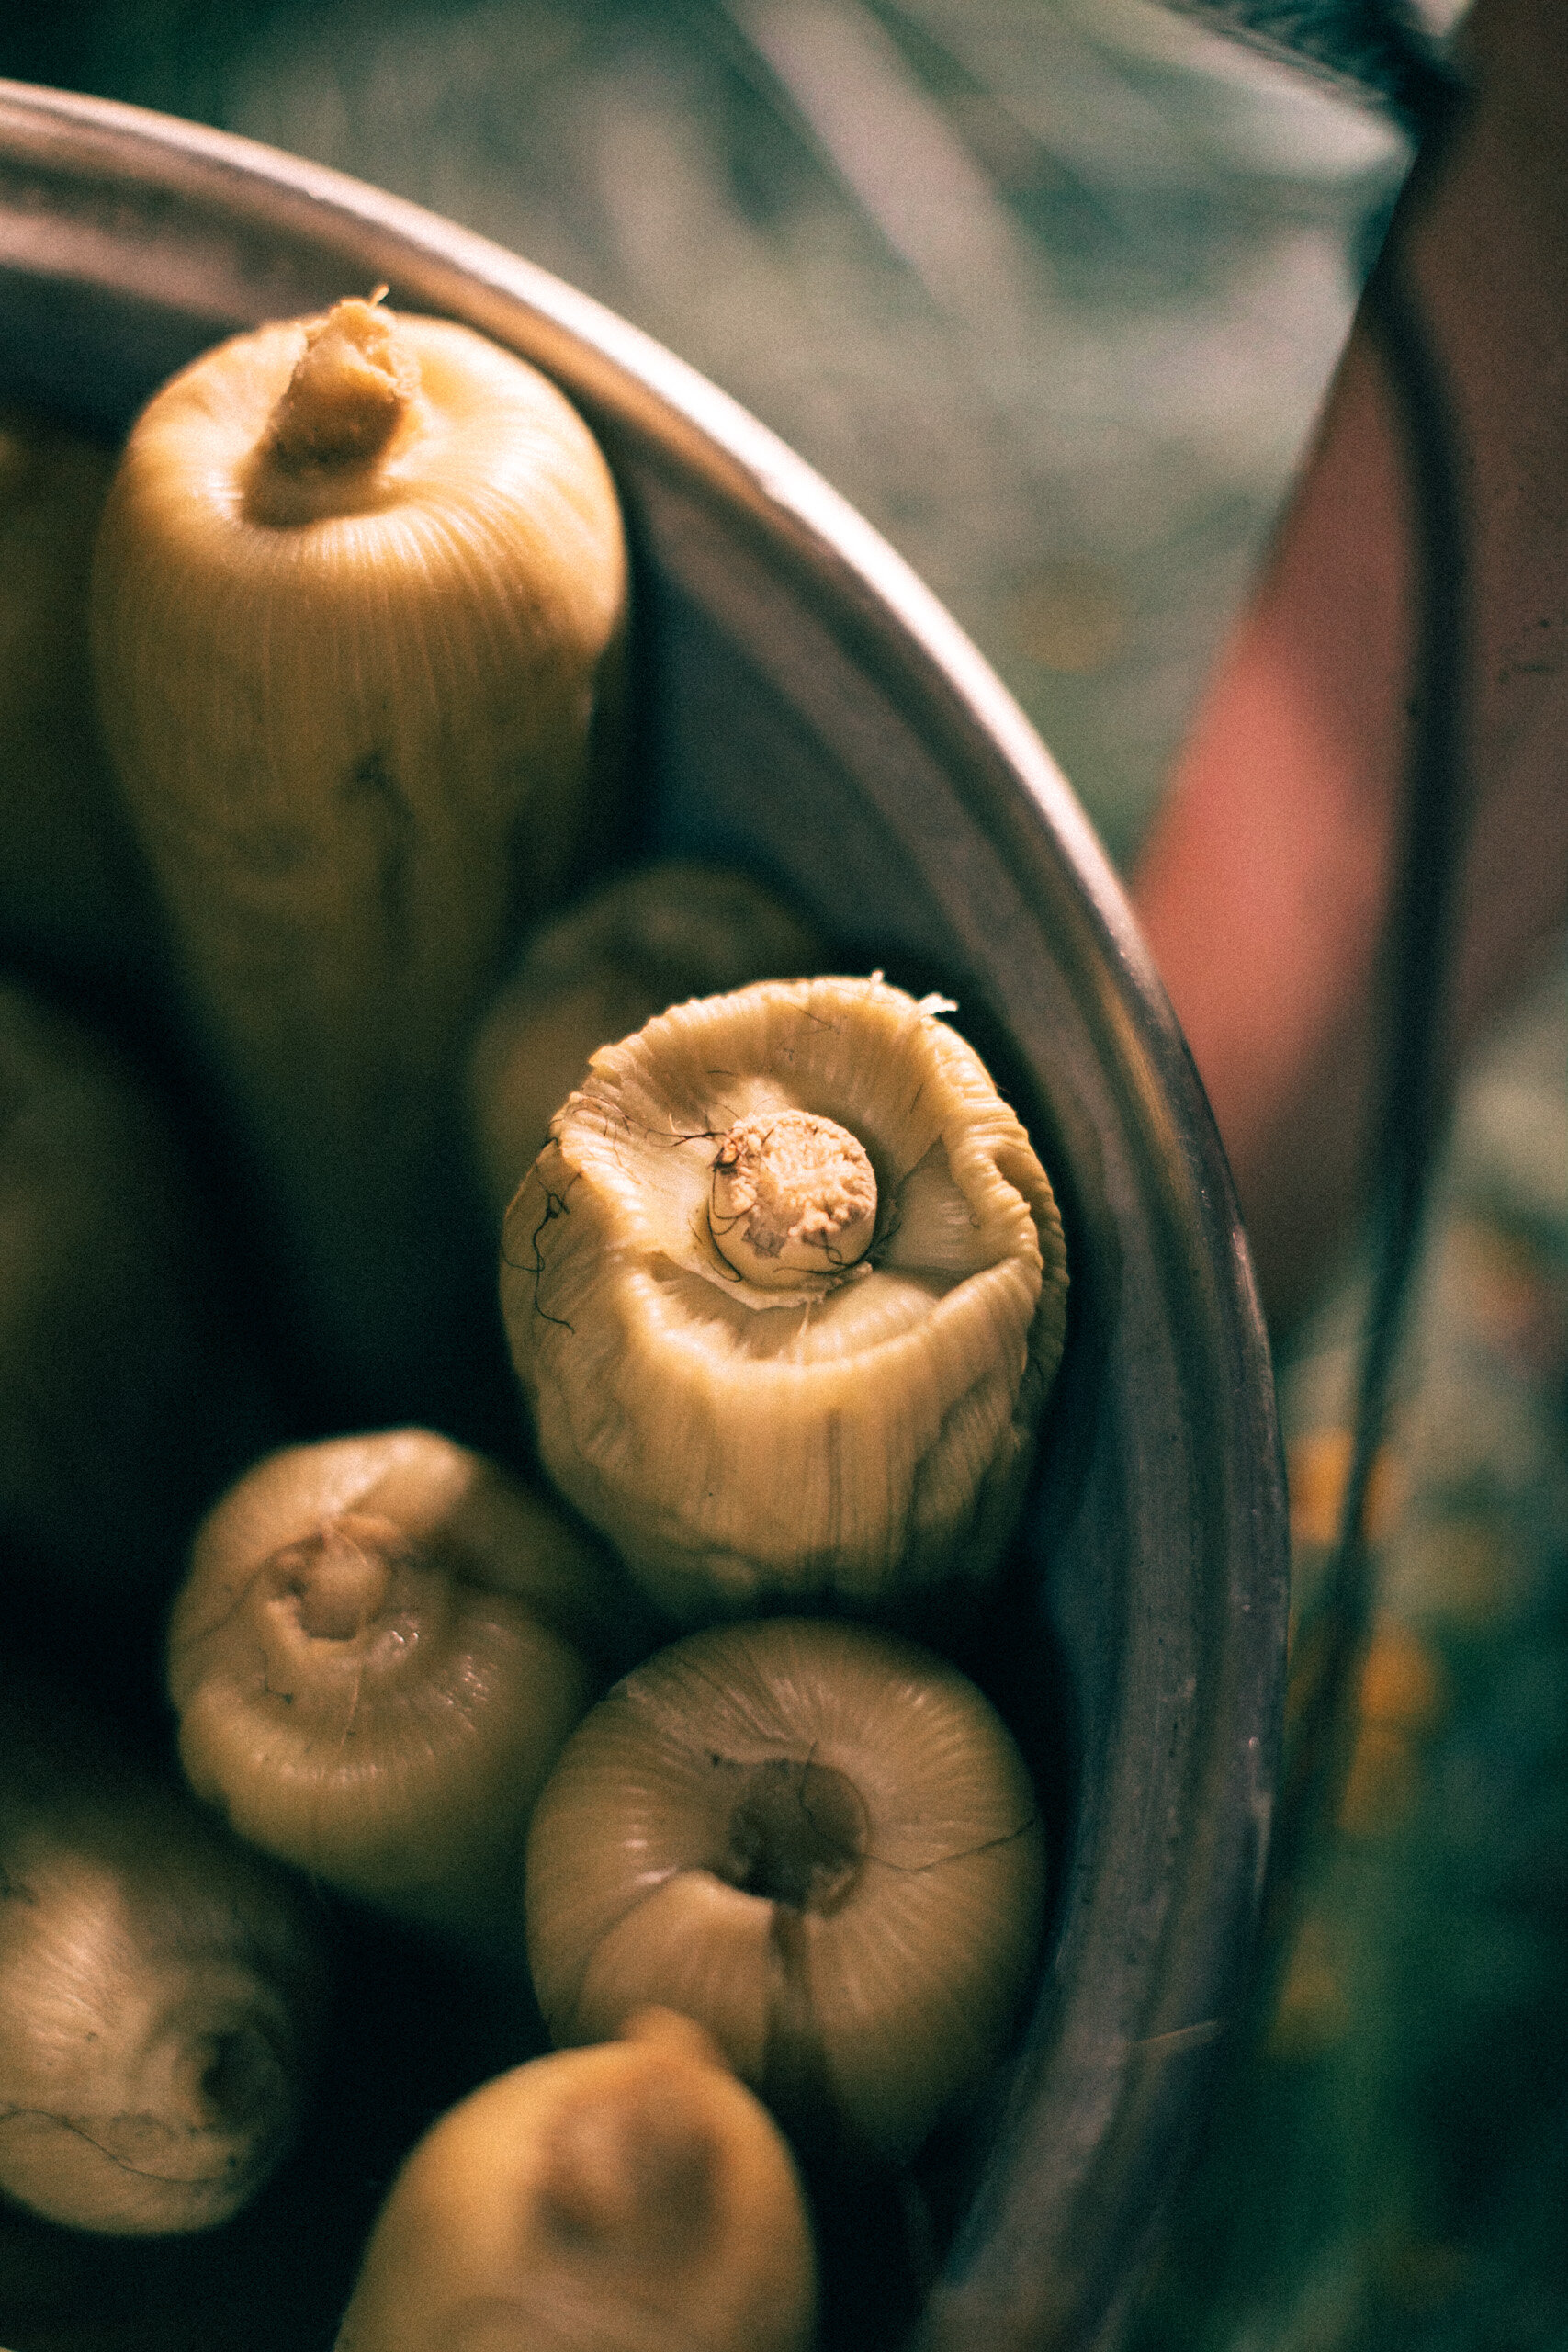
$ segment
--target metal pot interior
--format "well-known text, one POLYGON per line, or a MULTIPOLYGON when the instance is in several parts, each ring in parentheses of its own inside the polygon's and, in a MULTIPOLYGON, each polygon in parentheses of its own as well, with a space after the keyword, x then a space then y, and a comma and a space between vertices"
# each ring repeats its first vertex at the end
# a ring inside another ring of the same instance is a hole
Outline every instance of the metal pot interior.
POLYGON ((953 2232, 921 2340, 946 2346, 1079 2346, 1103 2339, 1191 2125, 1240 1988, 1265 1849, 1278 1734, 1285 1597, 1282 1489, 1267 1351, 1227 1176, 1206 1106, 1116 882, 1040 742, 954 625, 871 530, 759 424, 634 330, 517 259, 403 203, 257 147, 125 108, 0 85, 0 388, 114 435, 167 372, 229 331, 389 282, 392 304, 458 317, 546 367, 586 411, 615 468, 635 539, 641 630, 635 828, 643 845, 737 858, 784 885, 840 944, 844 965, 942 988, 1019 1104, 1063 1196, 1073 1284, 1069 1343, 1016 1557, 998 1608, 958 1635, 1021 1731, 1046 1792, 1055 1855, 1047 1960, 1013 2066, 942 2160, 953 2232))

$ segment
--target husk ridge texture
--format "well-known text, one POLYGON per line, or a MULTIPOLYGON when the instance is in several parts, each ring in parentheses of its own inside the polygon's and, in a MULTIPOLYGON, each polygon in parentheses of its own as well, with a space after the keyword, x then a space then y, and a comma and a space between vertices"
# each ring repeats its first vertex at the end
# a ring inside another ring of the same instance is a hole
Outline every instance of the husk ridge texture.
POLYGON ((594 1058, 508 1215, 502 1284, 513 1344, 549 1474, 666 1608, 690 1620, 785 1596, 872 1601, 890 1589, 988 1573, 1002 1544, 1030 1455, 1039 1404, 1061 1350, 1066 1274, 1061 1228, 1049 1184, 1021 1127, 969 1046, 910 997, 876 980, 833 978, 759 986, 675 1008, 594 1058), (716 1138, 731 1123, 775 1105, 834 1117, 862 1141, 876 1172, 881 1207, 868 1260, 836 1281, 766 1292, 734 1276, 705 1234, 705 1203, 716 1138))

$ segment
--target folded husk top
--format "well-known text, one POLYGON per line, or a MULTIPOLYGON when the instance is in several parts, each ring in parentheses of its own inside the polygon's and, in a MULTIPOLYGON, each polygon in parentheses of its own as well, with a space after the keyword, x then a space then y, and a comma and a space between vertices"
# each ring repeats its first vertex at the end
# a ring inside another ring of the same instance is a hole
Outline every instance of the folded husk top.
POLYGON ((1010 1528, 1042 1401, 1062 1351, 1066 1273, 1061 1227, 1047 1176, 975 1052, 924 1005, 877 979, 828 978, 758 986, 675 1008, 596 1057, 508 1213, 501 1283, 511 1342, 550 1475, 665 1607, 690 1623, 775 1600, 835 1593, 859 1603, 993 1568, 1010 1528), (716 1162, 729 1129, 784 1110, 833 1119, 863 1145, 877 1181, 875 1232, 860 1263, 767 1289, 737 1273, 716 1248, 708 1220, 716 1162))

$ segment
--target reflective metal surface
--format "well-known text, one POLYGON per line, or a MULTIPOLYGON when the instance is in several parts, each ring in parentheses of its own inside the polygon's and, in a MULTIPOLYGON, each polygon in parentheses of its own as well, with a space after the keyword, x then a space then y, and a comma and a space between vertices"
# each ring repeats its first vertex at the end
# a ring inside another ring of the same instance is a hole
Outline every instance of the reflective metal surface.
POLYGON ((1017 2058, 957 2160, 962 2216, 921 2325, 931 2346, 1084 2346, 1104 2338, 1195 2117, 1238 1995, 1269 1827, 1279 1722, 1286 1605, 1282 1485, 1268 1354, 1228 1179, 1206 1105, 1114 876, 1041 742, 957 628, 885 544, 775 438, 663 349, 528 264, 402 202, 249 143, 127 108, 0 84, 0 390, 117 430, 165 373, 225 332, 389 282, 392 304, 456 316, 546 367, 585 410, 616 469, 637 547, 644 647, 638 822, 649 843, 736 855, 784 881, 859 961, 943 986, 1019 1100, 1063 1193, 1074 1283, 1069 1342, 1017 1570, 996 1611, 956 1633, 1013 1715, 1043 1776, 1059 1844, 1048 1962, 1017 2058))

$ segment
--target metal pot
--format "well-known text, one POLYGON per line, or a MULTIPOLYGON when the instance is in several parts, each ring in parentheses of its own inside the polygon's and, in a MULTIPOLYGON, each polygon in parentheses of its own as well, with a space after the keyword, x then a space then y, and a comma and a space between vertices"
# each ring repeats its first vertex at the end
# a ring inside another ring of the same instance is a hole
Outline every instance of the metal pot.
POLYGON ((1245 1975, 1274 1791, 1286 1613, 1283 1487, 1267 1348, 1226 1168, 1195 1074, 1116 880, 1068 788, 1021 715, 963 634, 888 547, 801 461, 717 390, 625 322, 522 260, 409 204, 249 142, 118 106, 0 83, 0 390, 117 431, 166 373, 228 332, 388 282, 393 304, 459 318, 550 371, 588 415, 616 470, 635 537, 647 651, 641 821, 649 845, 733 855, 783 880, 831 933, 890 968, 941 980, 1015 1092, 1063 1194, 1073 1279, 1070 1339, 1017 1563, 981 1661, 1031 1747, 1053 1814, 1056 1854, 1046 1963, 1014 2060, 954 2154, 956 2225, 919 2325, 931 2346, 1079 2346, 1108 2341, 1197 2115, 1245 1975))

